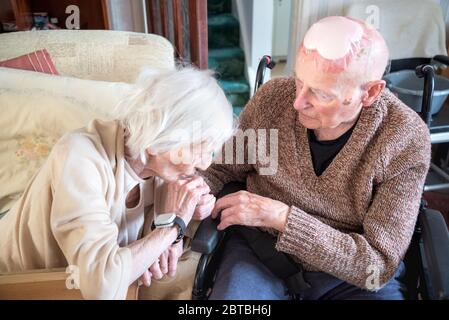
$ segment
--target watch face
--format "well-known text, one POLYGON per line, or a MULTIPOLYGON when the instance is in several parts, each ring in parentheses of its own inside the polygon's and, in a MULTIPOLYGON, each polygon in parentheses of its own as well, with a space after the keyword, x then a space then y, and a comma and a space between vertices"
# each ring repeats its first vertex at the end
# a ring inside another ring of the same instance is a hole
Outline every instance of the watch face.
POLYGON ((172 224, 176 217, 176 214, 172 213, 165 213, 167 214, 163 214, 157 215, 154 221, 155 225, 158 226, 168 225, 172 224))

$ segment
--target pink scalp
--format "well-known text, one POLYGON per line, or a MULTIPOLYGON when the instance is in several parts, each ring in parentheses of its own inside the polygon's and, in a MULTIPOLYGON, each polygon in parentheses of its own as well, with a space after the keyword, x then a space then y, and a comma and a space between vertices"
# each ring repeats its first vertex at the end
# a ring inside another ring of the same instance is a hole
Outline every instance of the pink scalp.
POLYGON ((313 61, 318 69, 325 72, 338 73, 346 70, 351 62, 369 41, 367 34, 367 28, 364 23, 347 17, 331 16, 323 19, 312 25, 312 27, 308 30, 300 47, 300 55, 303 61, 313 61))

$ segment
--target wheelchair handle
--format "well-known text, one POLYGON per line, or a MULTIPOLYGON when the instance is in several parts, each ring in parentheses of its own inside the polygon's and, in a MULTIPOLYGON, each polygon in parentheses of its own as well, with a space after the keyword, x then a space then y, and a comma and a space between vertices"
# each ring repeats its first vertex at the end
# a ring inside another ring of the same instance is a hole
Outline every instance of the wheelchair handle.
POLYGON ((254 90, 254 94, 257 92, 258 88, 262 85, 264 81, 265 71, 266 68, 273 69, 276 63, 272 60, 271 56, 267 55, 264 55, 260 61, 258 67, 256 75, 256 78, 254 90))
POLYGON ((426 64, 422 65, 419 65, 415 70, 416 75, 420 78, 424 78, 424 87, 422 103, 421 116, 424 121, 428 127, 430 127, 431 119, 431 113, 430 111, 432 103, 432 99, 434 91, 435 82, 434 80, 435 76, 435 72, 433 66, 426 64))

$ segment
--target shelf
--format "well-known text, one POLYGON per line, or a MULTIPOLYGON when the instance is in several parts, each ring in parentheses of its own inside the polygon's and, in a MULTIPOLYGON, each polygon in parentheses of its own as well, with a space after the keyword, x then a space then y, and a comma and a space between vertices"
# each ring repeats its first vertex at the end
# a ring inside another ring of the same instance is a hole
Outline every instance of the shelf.
MULTIPOLYGON (((58 18, 58 26, 61 28, 65 28, 66 19, 70 16, 71 13, 66 13, 67 6, 74 5, 78 6, 80 14, 80 29, 109 29, 109 9, 108 0, 10 0, 10 9, 12 9, 13 15, 17 25, 18 30, 30 30, 32 26, 32 12, 47 12, 49 17, 54 17, 58 18)), ((6 0, 0 0, 2 5, 6 0)))

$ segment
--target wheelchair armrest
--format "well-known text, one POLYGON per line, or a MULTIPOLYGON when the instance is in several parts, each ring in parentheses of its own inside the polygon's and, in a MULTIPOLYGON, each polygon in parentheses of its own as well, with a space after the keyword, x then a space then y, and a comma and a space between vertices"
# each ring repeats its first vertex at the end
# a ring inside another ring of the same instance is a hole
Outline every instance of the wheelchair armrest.
POLYGON ((216 247, 221 237, 221 232, 217 230, 217 226, 219 222, 218 219, 213 219, 210 217, 208 217, 202 221, 199 226, 192 241, 192 250, 204 254, 211 254, 216 247))
MULTIPOLYGON (((219 218, 214 220, 210 217, 208 217, 200 223, 198 228, 192 241, 192 249, 193 251, 205 254, 210 254, 213 252, 222 236, 222 232, 217 230, 217 226, 219 222, 219 218)), ((243 183, 239 182, 231 182, 224 185, 223 189, 218 193, 217 198, 218 199, 228 194, 236 192, 240 190, 245 190, 247 186, 243 183)))
POLYGON ((424 213, 420 214, 419 217, 422 233, 421 254, 423 265, 423 269, 425 277, 428 294, 430 299, 449 299, 449 233, 444 219, 440 212, 432 209, 426 209, 424 213))

